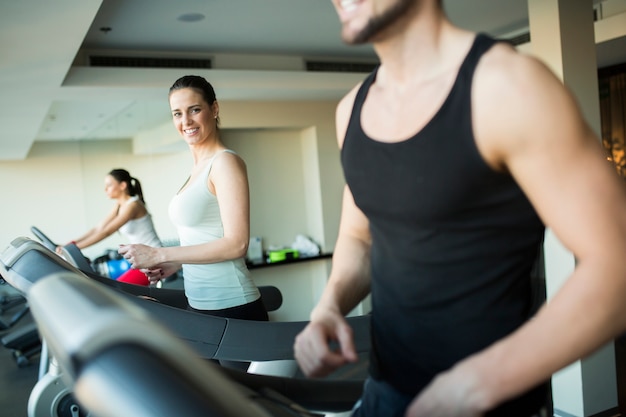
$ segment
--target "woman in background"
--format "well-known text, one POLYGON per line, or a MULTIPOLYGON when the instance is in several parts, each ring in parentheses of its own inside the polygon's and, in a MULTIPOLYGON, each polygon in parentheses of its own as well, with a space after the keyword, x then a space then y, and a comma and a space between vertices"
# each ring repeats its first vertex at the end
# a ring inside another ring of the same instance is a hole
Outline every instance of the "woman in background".
MULTIPOLYGON (((152 218, 146 207, 140 182, 131 176, 126 169, 114 169, 105 176, 105 192, 109 198, 117 201, 112 209, 102 222, 72 242, 81 250, 98 243, 118 231, 123 236, 132 244, 143 244, 155 247, 162 246, 153 224, 152 218)), ((145 273, 138 270, 130 269, 116 279, 120 281, 140 285, 149 285, 149 280, 145 273)))

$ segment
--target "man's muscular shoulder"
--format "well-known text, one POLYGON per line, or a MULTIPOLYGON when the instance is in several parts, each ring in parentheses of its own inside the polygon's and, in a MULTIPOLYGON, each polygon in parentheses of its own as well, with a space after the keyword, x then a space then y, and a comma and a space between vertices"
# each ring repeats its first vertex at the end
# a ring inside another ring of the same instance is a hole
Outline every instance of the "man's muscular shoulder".
POLYGON ((486 162, 495 169, 506 170, 504 164, 508 153, 514 152, 517 147, 526 145, 528 141, 538 137, 533 134, 534 127, 545 122, 547 117, 555 118, 554 107, 563 103, 566 95, 562 84, 541 60, 517 51, 507 44, 495 44, 481 59, 476 69, 472 86, 472 117, 474 133, 478 148, 486 162))

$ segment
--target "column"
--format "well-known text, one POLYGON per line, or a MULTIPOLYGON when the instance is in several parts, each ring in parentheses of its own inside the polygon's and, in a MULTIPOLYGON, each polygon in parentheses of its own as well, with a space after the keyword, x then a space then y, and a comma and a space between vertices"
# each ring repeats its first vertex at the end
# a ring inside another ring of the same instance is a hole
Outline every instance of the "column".
MULTIPOLYGON (((593 16, 593 0, 528 0, 532 53, 544 61, 576 96, 585 118, 600 138, 600 111, 598 93, 597 66, 593 16)), ((577 362, 554 375, 552 380, 555 415, 586 417, 617 407, 617 388, 614 349, 612 342, 589 358, 577 362)), ((549 229, 546 233, 545 250, 546 276, 548 300, 556 292, 572 271, 575 265, 574 255, 565 248, 549 229)))

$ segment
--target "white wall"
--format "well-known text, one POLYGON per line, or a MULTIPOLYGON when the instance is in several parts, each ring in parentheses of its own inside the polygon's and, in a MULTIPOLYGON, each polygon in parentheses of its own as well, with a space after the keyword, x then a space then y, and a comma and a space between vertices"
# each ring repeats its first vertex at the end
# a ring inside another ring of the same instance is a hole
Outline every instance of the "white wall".
POLYGON ((264 130, 252 133, 245 130, 225 131, 223 135, 225 144, 239 153, 246 162, 250 186, 251 222, 251 236, 262 236, 265 249, 271 246, 289 246, 293 241, 297 233, 307 233, 307 218, 306 195, 310 191, 305 188, 305 173, 303 169, 303 162, 301 133, 297 130, 264 130))
MULTIPOLYGON (((169 222, 166 209, 168 200, 184 179, 184 174, 190 157, 184 152, 169 155, 139 156, 131 154, 131 141, 96 141, 91 142, 71 142, 37 143, 32 147, 28 157, 22 161, 0 163, 0 180, 7 197, 3 200, 0 221, 0 244, 4 247, 16 236, 31 236, 30 227, 34 225, 38 227, 52 239, 62 244, 72 240, 101 221, 114 205, 104 194, 104 177, 112 168, 124 168, 140 180, 149 209, 153 214, 157 231, 163 239, 175 236, 175 231, 169 222)), ((125 240, 116 234, 84 251, 87 256, 98 256, 106 248, 114 248, 125 240)))

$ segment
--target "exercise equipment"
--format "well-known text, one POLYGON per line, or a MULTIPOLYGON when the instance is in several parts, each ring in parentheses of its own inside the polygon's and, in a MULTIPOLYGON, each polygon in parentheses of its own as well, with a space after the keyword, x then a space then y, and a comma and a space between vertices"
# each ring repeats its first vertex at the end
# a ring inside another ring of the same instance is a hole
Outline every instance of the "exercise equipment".
MULTIPOLYGON (((0 297, 0 314, 4 314, 13 308, 21 305, 25 303, 26 299, 22 295, 18 294, 5 294, 3 293, 0 297)), ((7 284, 2 284, 5 285, 7 284)))
MULTIPOLYGON (((215 359, 264 361, 280 359, 293 359, 292 346, 294 338, 308 322, 262 322, 232 319, 210 316, 178 308, 181 298, 185 296, 182 290, 150 288, 131 285, 103 279, 101 281, 127 299, 149 312, 151 316, 168 327, 195 348, 201 357, 215 359), (254 346, 242 346, 241 340, 254 340, 254 346)), ((71 272, 93 282, 92 276, 84 273, 75 266, 37 242, 25 237, 17 237, 0 255, 0 274, 15 288, 26 295, 34 283, 54 273, 71 272)), ((347 318, 354 328, 357 351, 365 353, 369 352, 369 316, 359 316, 347 318)), ((270 295, 276 296, 276 290, 271 288, 270 295)))
POLYGON ((117 279, 131 268, 130 264, 127 260, 123 258, 117 259, 111 259, 107 261, 103 264, 106 265, 106 272, 101 275, 105 275, 113 279, 117 279))
POLYGON ((143 310, 110 289, 70 273, 57 273, 35 284, 29 294, 34 316, 51 351, 73 386, 78 401, 99 417, 130 415, 137 417, 152 417, 182 415, 191 417, 290 416, 313 416, 307 409, 336 411, 349 409, 360 394, 359 387, 345 381, 306 380, 295 382, 281 378, 247 374, 231 370, 226 373, 224 369, 201 360, 184 344, 143 310), (352 389, 349 402, 336 394, 346 387, 352 389), (66 302, 59 302, 56 294, 66 302), (295 405, 301 401, 307 406, 295 405), (310 393, 323 394, 317 397, 310 393))
MULTIPOLYGON (((0 296, 0 314, 4 315, 19 307, 19 309, 8 317, 8 319, 0 319, 0 331, 7 331, 0 339, 0 343, 12 352, 12 356, 20 368, 29 365, 31 357, 39 353, 40 340, 36 331, 32 334, 35 327, 34 323, 29 323, 16 329, 12 328, 23 318, 29 313, 29 307, 24 296, 20 294, 14 294, 7 292, 3 292, 0 296)), ((10 287, 2 277, 0 277, 0 284, 10 287)))
MULTIPOLYGON (((63 258, 91 278, 103 283, 114 287, 137 296, 141 296, 151 298, 163 303, 171 306, 185 309, 187 306, 187 300, 183 290, 162 288, 158 286, 152 286, 146 287, 110 280, 108 276, 100 274, 83 254, 75 244, 71 243, 62 247, 63 258)), ((270 286, 260 286, 259 289, 261 293, 262 300, 268 312, 276 311, 282 304, 282 295, 276 287, 270 286)), ((54 252, 58 246, 46 235, 39 229, 34 226, 30 229, 41 242, 43 246, 54 252)), ((113 258, 109 255, 102 255, 111 258, 113 258)))
MULTIPOLYGON (((12 257, 18 257, 32 250, 40 255, 45 254, 48 258, 59 262, 63 259, 89 277, 105 285, 111 286, 132 295, 151 299, 170 306, 185 309, 187 305, 187 300, 183 290, 140 286, 112 280, 95 272, 85 256, 75 244, 69 244, 62 247, 62 257, 58 256, 56 252, 57 245, 38 229, 33 227, 33 231, 42 242, 38 243, 26 237, 16 239, 8 246, 3 255, 5 259, 12 257)), ((32 358, 39 354, 41 349, 40 339, 35 324, 30 324, 17 333, 6 336, 2 341, 5 346, 13 351, 13 356, 19 367, 28 366, 32 358)), ((282 304, 282 295, 276 287, 270 286, 260 286, 259 290, 267 312, 276 311, 282 304)), ((26 256, 33 265, 38 265, 36 259, 41 257, 34 253, 26 256)), ((264 372, 265 365, 259 363, 253 365, 252 370, 256 372, 264 372)), ((25 284, 28 288, 27 282, 21 282, 25 284)), ((27 291, 22 287, 23 292, 27 291)))
POLYGON ((12 356, 19 368, 22 368, 30 365, 32 358, 40 354, 41 350, 41 341, 35 323, 30 323, 13 330, 8 334, 3 336, 0 340, 3 346, 8 349, 11 350, 12 356))
MULTIPOLYGON (((134 295, 108 285, 121 299, 140 308, 157 321, 171 330, 192 349, 196 356, 208 359, 219 359, 257 362, 261 368, 265 365, 273 365, 277 360, 280 368, 278 374, 284 375, 285 368, 292 373, 294 363, 292 348, 294 338, 307 323, 303 322, 256 322, 213 317, 177 308, 134 295)), ((95 285, 100 285, 93 279, 65 260, 39 243, 27 238, 21 237, 13 240, 0 256, 0 272, 11 285, 28 296, 31 287, 38 282, 45 282, 52 274, 69 273, 95 285)), ((50 409, 50 402, 58 404, 70 394, 65 386, 59 383, 59 375, 53 365, 52 372, 47 372, 34 389, 29 404, 29 417, 44 416, 46 411, 50 409)), ((369 351, 369 317, 363 316, 348 319, 353 327, 358 351, 365 354, 369 351)), ((165 294, 174 300, 173 292, 179 295, 183 291, 142 287, 125 284, 134 290, 159 295, 165 294)), ((346 376, 365 375, 346 368, 345 373, 339 372, 332 376, 339 378, 346 376)), ((58 293, 51 293, 57 304, 68 304, 65 300, 58 302, 58 293)), ((101 281, 119 287, 121 283, 108 279, 101 281)), ((258 372, 271 373, 267 368, 258 372)), ((355 382, 360 387, 362 377, 355 382)))
POLYGON ((33 226, 31 228, 31 232, 40 240, 45 247, 54 252, 59 245, 53 241, 39 229, 37 227, 33 226))
MULTIPOLYGON (((116 279, 131 268, 129 262, 120 255, 114 250, 107 250, 105 254, 91 261, 81 253, 79 248, 75 244, 71 243, 63 246, 66 249, 71 246, 75 247, 73 254, 74 261, 82 271, 96 273, 101 276, 107 277, 111 279, 116 279)), ((48 249, 54 251, 62 245, 57 244, 38 228, 35 226, 31 226, 31 231, 42 243, 48 249)))
MULTIPOLYGON (((82 272, 90 278, 103 284, 117 289, 131 295, 153 300, 168 306, 185 309, 188 304, 183 290, 139 286, 113 280, 95 273, 78 248, 73 243, 62 247, 62 257, 48 247, 56 249, 57 245, 36 242, 27 238, 17 238, 9 245, 2 255, 2 259, 10 263, 15 259, 25 256, 20 263, 21 267, 20 271, 27 275, 32 271, 48 262, 55 261, 47 266, 53 269, 48 270, 44 267, 35 276, 47 272, 57 271, 61 264, 61 270, 72 269, 82 272)), ((39 354, 41 350, 41 342, 36 326, 32 323, 2 338, 2 344, 13 352, 13 356, 19 367, 24 367, 29 365, 32 358, 39 354)), ((276 287, 270 286, 260 286, 259 290, 267 312, 276 311, 282 304, 282 295, 276 287)), ((25 293, 30 285, 30 280, 18 275, 13 277, 17 289, 25 293)), ((264 364, 255 364, 252 369, 263 373, 264 364)), ((171 324, 176 327, 176 322, 171 324)))
POLYGON ((19 295, 2 295, 0 298, 0 314, 4 314, 16 307, 22 306, 19 310, 9 317, 8 321, 0 319, 0 331, 8 330, 12 327, 24 317, 29 311, 28 305, 26 304, 26 300, 23 296, 19 295))
MULTIPOLYGON (((24 367, 30 364, 30 358, 38 354, 40 350, 40 340, 34 323, 29 323, 16 329, 12 328, 24 317, 29 313, 29 307, 24 296, 20 294, 15 294, 3 293, 0 297, 0 314, 6 314, 17 308, 20 308, 10 316, 8 320, 0 319, 0 331, 7 331, 0 340, 3 346, 12 351, 12 356, 19 367, 24 367)), ((2 283, 6 284, 3 278, 2 283)))

